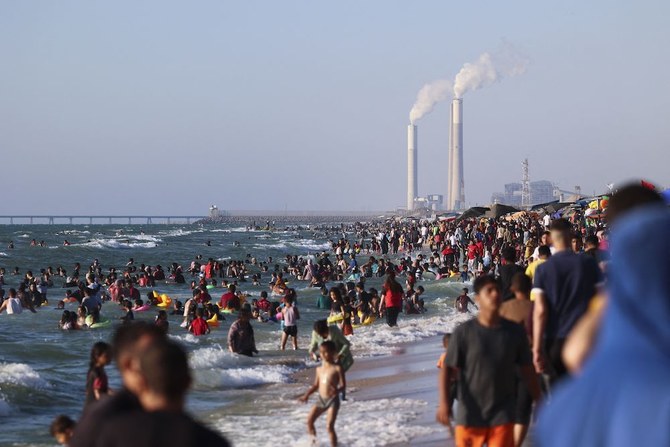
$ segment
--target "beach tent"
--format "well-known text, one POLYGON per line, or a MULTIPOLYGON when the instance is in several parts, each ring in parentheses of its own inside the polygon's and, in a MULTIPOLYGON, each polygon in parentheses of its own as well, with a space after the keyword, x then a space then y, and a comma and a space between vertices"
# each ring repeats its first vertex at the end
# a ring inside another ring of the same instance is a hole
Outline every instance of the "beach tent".
POLYGON ((518 212, 511 214, 508 215, 504 218, 508 221, 516 221, 522 218, 527 217, 532 219, 536 219, 540 216, 535 212, 522 211, 518 211, 518 212))
POLYGON ((547 213, 552 214, 556 213, 565 208, 573 204, 571 203, 573 202, 560 202, 556 201, 545 206, 544 209, 547 213))
POLYGON ((515 213, 520 210, 511 206, 500 204, 495 204, 485 213, 485 217, 492 218, 496 219, 507 214, 515 213))
POLYGON ((438 215, 437 218, 440 221, 452 221, 459 217, 460 216, 456 213, 444 213, 438 215))
POLYGON ((537 211, 544 210, 548 205, 557 204, 559 203, 559 200, 554 200, 554 201, 533 205, 530 210, 533 211, 537 211))
POLYGON ((483 207, 473 207, 463 212, 458 218, 458 220, 460 220, 479 217, 484 215, 488 210, 489 212, 489 208, 483 207))

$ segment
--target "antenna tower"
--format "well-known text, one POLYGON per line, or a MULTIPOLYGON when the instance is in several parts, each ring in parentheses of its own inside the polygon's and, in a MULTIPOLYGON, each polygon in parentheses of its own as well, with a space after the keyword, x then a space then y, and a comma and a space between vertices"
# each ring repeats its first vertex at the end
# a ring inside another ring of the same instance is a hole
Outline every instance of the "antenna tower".
POLYGON ((523 173, 522 182, 522 187, 521 202, 522 208, 526 209, 530 209, 530 185, 529 166, 528 159, 524 159, 522 163, 522 175, 523 173))

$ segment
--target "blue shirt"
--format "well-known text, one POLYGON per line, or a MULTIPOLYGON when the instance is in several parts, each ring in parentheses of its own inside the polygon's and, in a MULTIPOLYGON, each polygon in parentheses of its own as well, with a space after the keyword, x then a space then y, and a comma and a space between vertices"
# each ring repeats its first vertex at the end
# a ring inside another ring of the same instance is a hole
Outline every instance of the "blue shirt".
POLYGON ((538 266, 534 276, 533 291, 540 291, 544 293, 547 306, 547 320, 545 334, 548 340, 565 338, 576 322, 586 311, 589 302, 596 292, 596 286, 601 280, 601 272, 595 260, 591 257, 573 253, 571 250, 564 250, 553 255, 545 262, 538 266))

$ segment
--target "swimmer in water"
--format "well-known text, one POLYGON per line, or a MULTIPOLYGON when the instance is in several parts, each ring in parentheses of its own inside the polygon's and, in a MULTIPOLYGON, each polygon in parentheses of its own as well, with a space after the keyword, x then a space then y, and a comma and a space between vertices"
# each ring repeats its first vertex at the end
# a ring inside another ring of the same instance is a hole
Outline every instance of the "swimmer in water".
POLYGON ((314 426, 315 420, 324 413, 328 412, 327 419, 327 427, 332 447, 337 446, 337 435, 334 428, 340 405, 339 393, 344 392, 346 388, 346 383, 345 374, 343 368, 335 362, 337 354, 336 345, 331 341, 325 341, 319 346, 320 354, 322 361, 322 365, 316 369, 315 382, 304 395, 298 399, 302 402, 306 404, 310 395, 318 390, 318 400, 310 412, 307 419, 308 433, 313 437, 313 441, 316 442, 316 431, 314 426))

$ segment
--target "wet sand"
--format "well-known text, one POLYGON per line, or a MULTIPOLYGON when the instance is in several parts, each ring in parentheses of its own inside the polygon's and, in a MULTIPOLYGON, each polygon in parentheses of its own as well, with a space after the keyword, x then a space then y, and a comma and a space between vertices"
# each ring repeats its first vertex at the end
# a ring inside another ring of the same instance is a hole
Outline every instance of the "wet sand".
MULTIPOLYGON (((453 446, 453 442, 446 428, 434 421, 438 402, 437 385, 438 374, 437 361, 443 350, 441 336, 427 338, 418 342, 399 345, 394 348, 388 356, 357 359, 347 374, 348 397, 356 401, 395 398, 403 398, 424 401, 427 405, 417 408, 418 415, 414 422, 419 426, 430 428, 431 434, 415 438, 408 443, 395 444, 399 447, 407 445, 424 447, 453 446)), ((308 386, 313 379, 314 369, 307 369, 294 375, 296 382, 308 386)))

